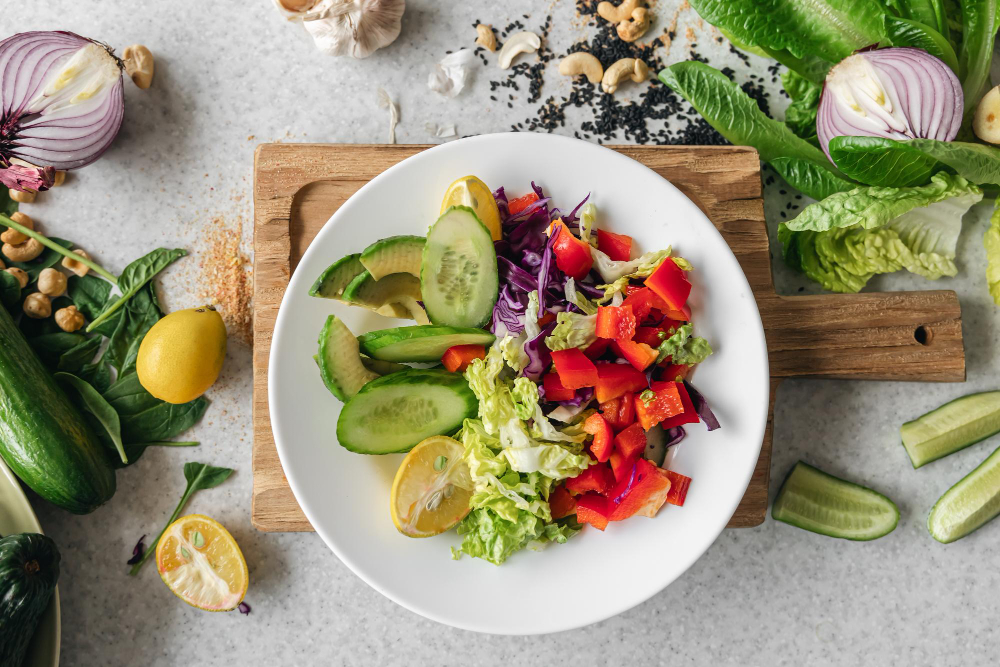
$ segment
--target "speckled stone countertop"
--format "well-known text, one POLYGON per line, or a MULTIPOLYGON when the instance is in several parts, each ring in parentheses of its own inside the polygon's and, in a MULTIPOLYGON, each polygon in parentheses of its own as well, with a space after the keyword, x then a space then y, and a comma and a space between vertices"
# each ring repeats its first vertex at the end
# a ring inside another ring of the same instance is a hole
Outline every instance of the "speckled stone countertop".
MULTIPOLYGON (((978 445, 914 472, 898 442, 898 424, 961 394, 997 387, 998 317, 986 290, 981 239, 988 209, 984 203, 966 218, 958 255, 961 275, 931 283, 905 275, 873 280, 874 289, 955 289, 961 299, 969 373, 966 385, 790 381, 780 387, 775 415, 772 497, 786 472, 799 459, 876 488, 896 500, 903 516, 893 535, 868 544, 828 539, 768 520, 758 529, 726 530, 703 557, 672 586, 630 611, 589 628, 548 636, 517 638, 483 636, 442 626, 400 608, 356 578, 314 534, 262 534, 250 523, 251 370, 249 346, 234 341, 205 419, 192 433, 201 449, 152 451, 119 475, 115 499, 89 516, 72 516, 32 498, 43 525, 63 551, 63 665, 385 665, 656 664, 673 665, 996 664, 1000 606, 1000 522, 946 547, 931 540, 925 528, 926 513, 940 494, 990 453, 996 442, 978 445), (126 576, 126 562, 139 535, 156 533, 183 491, 182 461, 198 460, 237 468, 222 487, 196 495, 187 510, 209 513, 224 523, 241 544, 251 570, 250 615, 202 613, 177 601, 148 565, 137 579, 126 576)), ((588 33, 571 0, 475 2, 409 1, 398 41, 364 61, 337 60, 318 53, 300 26, 286 23, 267 0, 173 0, 48 0, 5 15, 3 35, 35 29, 66 29, 122 47, 140 41, 156 54, 156 80, 147 92, 126 83, 127 111, 120 136, 102 160, 71 177, 66 186, 23 208, 48 232, 78 241, 114 272, 155 246, 187 247, 193 253, 167 272, 160 285, 167 309, 200 305, 206 230, 239 232, 250 253, 252 150, 261 142, 385 142, 389 118, 374 102, 379 85, 400 103, 399 143, 435 142, 425 125, 454 122, 462 135, 504 131, 534 115, 541 102, 527 103, 525 91, 508 91, 492 102, 489 82, 500 73, 478 65, 469 89, 449 100, 427 90, 427 73, 446 51, 471 45, 476 20, 502 27, 515 18, 536 29, 553 13, 549 42, 557 53, 588 33)), ((760 76, 778 117, 786 103, 761 58, 743 63, 683 1, 657 0, 655 31, 672 30, 674 39, 657 53, 666 63, 687 59, 693 47, 717 67, 731 67, 739 84, 760 76)), ((801 205, 777 183, 765 190, 772 233, 787 205, 801 205)), ((816 286, 778 266, 775 277, 782 292, 814 291, 816 286)), ((570 91, 550 63, 541 100, 570 91)), ((562 135, 592 117, 590 109, 570 109, 562 135)))

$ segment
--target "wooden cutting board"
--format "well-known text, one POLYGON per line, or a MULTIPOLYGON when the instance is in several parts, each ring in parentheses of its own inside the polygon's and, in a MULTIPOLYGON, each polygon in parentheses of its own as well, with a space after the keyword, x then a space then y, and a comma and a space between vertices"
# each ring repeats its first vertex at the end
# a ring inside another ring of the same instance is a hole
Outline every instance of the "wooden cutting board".
MULTIPOLYGON (((771 378, 769 414, 760 457, 745 496, 728 525, 732 528, 761 525, 767 509, 774 392, 782 379, 791 377, 960 382, 966 377, 959 301, 953 291, 936 291, 842 295, 778 296, 773 287, 770 255, 763 206, 758 152, 748 147, 650 146, 614 146, 610 147, 646 165, 676 185, 701 208, 721 232, 741 264, 756 297, 767 339, 771 378)), ((264 144, 256 150, 254 177, 254 288, 253 491, 252 522, 261 531, 312 531, 287 483, 274 445, 267 401, 267 376, 271 339, 280 302, 291 274, 308 245, 334 212, 365 183, 394 164, 431 146, 417 145, 360 145, 264 144)))

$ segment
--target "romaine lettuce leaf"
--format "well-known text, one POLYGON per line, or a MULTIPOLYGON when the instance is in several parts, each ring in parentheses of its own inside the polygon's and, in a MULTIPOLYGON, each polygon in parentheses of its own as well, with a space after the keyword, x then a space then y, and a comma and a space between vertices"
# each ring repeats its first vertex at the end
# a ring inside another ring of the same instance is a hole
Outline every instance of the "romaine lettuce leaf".
POLYGON ((579 225, 580 231, 580 238, 585 242, 595 247, 597 245, 595 225, 597 210, 596 206, 592 203, 587 203, 581 208, 579 225))
POLYGON ((829 144, 830 155, 840 169, 851 178, 867 185, 898 188, 918 186, 927 183, 938 164, 935 160, 908 143, 880 137, 846 136, 833 137, 829 144))
POLYGON ((568 278, 565 287, 565 296, 567 301, 580 309, 586 315, 596 315, 598 306, 589 299, 582 295, 576 288, 576 284, 574 278, 568 278))
POLYGON ((556 325, 551 334, 545 338, 545 344, 551 351, 555 351, 576 348, 585 348, 596 341, 596 315, 585 315, 569 312, 557 313, 556 325))
POLYGON ((990 226, 985 233, 983 241, 986 252, 987 262, 986 276, 990 293, 995 303, 1000 306, 1000 200, 990 219, 990 226))
POLYGON ((781 77, 784 89, 792 100, 785 112, 785 124, 797 135, 814 145, 819 146, 816 127, 816 122, 818 106, 822 91, 822 87, 792 69, 788 69, 781 77))
POLYGON ((992 61, 995 36, 997 29, 997 17, 998 5, 996 0, 960 0, 961 14, 963 26, 963 40, 958 54, 959 66, 959 77, 962 82, 965 106, 964 130, 970 126, 974 112, 989 83, 990 66, 992 61))
POLYGON ((917 20, 905 18, 886 17, 886 30, 893 46, 900 47, 911 47, 921 49, 943 61, 958 76, 959 68, 958 59, 954 49, 949 41, 936 29, 930 25, 917 20))
POLYGON ((686 323, 678 328, 671 336, 662 342, 658 348, 659 352, 657 363, 664 361, 667 357, 671 357, 674 364, 685 365, 692 365, 703 362, 712 352, 712 348, 706 339, 699 337, 692 336, 694 326, 690 323, 686 323))
POLYGON ((635 259, 626 261, 611 260, 606 253, 596 249, 591 250, 594 261, 594 267, 606 283, 611 283, 624 277, 644 277, 649 275, 661 264, 663 260, 670 256, 671 248, 662 250, 650 251, 635 259))
POLYGON ((552 542, 563 543, 580 531, 580 525, 564 519, 554 523, 546 523, 529 512, 519 511, 513 520, 507 520, 486 509, 475 509, 458 525, 457 532, 464 536, 461 548, 453 551, 453 558, 459 558, 462 553, 486 560, 496 565, 500 565, 512 554, 526 547, 538 548, 552 542))

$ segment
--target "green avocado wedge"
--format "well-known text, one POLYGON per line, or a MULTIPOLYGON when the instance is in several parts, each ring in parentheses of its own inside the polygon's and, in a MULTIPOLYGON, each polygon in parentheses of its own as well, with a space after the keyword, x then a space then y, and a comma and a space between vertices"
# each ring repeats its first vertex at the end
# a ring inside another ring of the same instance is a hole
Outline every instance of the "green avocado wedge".
POLYGON ((927 526, 932 537, 942 543, 950 543, 968 535, 996 517, 1000 512, 1000 447, 977 467, 943 494, 933 507, 928 517, 927 526))
POLYGON ((379 374, 366 368, 362 363, 357 340, 345 324, 334 315, 330 314, 319 336, 319 352, 317 358, 322 379, 325 385, 336 398, 345 402, 354 395, 368 382, 378 378, 379 374))
POLYGON ((311 287, 309 291, 310 296, 332 299, 341 299, 345 290, 352 281, 366 270, 360 260, 360 254, 356 253, 342 258, 329 266, 319 277, 311 287))
POLYGON ((379 240, 368 246, 360 255, 360 262, 371 274, 377 281, 389 275, 396 273, 408 273, 419 279, 422 252, 425 244, 425 238, 421 236, 406 235, 404 236, 394 236, 379 240))
POLYGON ((425 312, 418 302, 421 298, 420 280, 408 273, 394 273, 376 281, 369 271, 365 270, 355 277, 343 292, 343 300, 351 304, 371 309, 384 316, 415 320, 421 324, 429 323, 425 312))
POLYGON ((361 350, 368 356, 379 360, 397 362, 435 362, 440 360, 447 349, 457 345, 491 345, 496 338, 493 334, 481 329, 430 325, 387 329, 370 332, 357 337, 361 350))

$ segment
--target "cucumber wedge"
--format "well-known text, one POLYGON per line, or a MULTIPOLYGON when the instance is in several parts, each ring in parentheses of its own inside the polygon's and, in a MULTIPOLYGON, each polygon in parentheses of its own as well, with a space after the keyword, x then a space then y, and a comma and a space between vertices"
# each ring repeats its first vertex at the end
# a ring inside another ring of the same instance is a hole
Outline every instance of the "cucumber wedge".
POLYGON ((380 280, 384 277, 396 273, 408 273, 419 279, 422 253, 425 243, 425 237, 408 235, 390 237, 377 241, 366 248, 360 255, 360 261, 376 280, 380 280))
POLYGON ((321 331, 319 338, 319 352, 317 359, 323 381, 332 394, 341 401, 346 401, 353 396, 367 383, 378 378, 379 374, 367 369, 362 363, 357 340, 344 323, 334 315, 330 315, 321 331))
POLYGON ((397 362, 438 362, 447 349, 453 346, 474 344, 488 346, 494 342, 495 336, 491 333, 481 329, 426 325, 395 328, 370 332, 357 337, 361 349, 365 354, 374 359, 397 362))
POLYGON ((344 290, 342 299, 354 305, 365 307, 385 316, 406 319, 413 319, 422 324, 429 323, 425 312, 418 302, 421 298, 420 281, 415 277, 406 273, 394 273, 376 281, 369 271, 363 270, 344 290))
POLYGON ((959 539, 974 531, 1000 514, 1000 449, 997 449, 975 469, 948 490, 934 505, 928 517, 927 526, 932 537, 942 543, 949 543, 959 539))
POLYGON ((471 207, 449 207, 430 228, 423 251, 420 278, 424 305, 431 323, 459 327, 482 327, 489 321, 498 295, 498 282, 497 261, 491 233, 476 216, 471 207))
POLYGON ((903 425, 900 430, 902 443, 911 460, 913 467, 917 468, 969 446, 1000 432, 1000 390, 967 395, 954 400, 903 425))
POLYGON ((872 540, 892 532, 898 523, 899 513, 897 506, 885 496, 865 487, 834 477, 800 461, 793 468, 786 479, 772 507, 772 518, 806 530, 832 537, 860 541, 872 540))
POLYGON ((357 276, 364 272, 365 268, 360 261, 360 254, 355 253, 342 258, 328 267, 320 276, 309 290, 310 296, 334 299, 341 299, 346 288, 357 276))
POLYGON ((382 377, 366 384, 344 407, 338 420, 337 435, 339 444, 350 451, 366 454, 382 454, 406 452, 429 436, 455 434, 466 418, 474 418, 478 412, 478 401, 462 375, 439 370, 410 369, 382 377))

